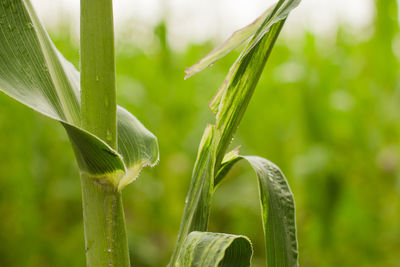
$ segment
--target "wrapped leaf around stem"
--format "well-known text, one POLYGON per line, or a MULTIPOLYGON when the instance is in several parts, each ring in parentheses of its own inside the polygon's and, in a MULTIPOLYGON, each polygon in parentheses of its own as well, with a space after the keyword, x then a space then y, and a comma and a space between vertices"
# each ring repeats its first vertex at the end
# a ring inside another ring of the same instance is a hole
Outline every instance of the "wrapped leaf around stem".
POLYGON ((111 183, 120 190, 136 178, 142 167, 148 165, 152 166, 158 162, 158 146, 156 137, 149 131, 131 114, 119 106, 117 110, 118 134, 118 150, 111 148, 106 142, 81 127, 80 84, 78 71, 56 49, 40 22, 29 0, 4 0, 0 8, 0 15, 5 23, 0 23, 0 90, 21 103, 44 115, 60 122, 66 129, 73 146, 81 172, 85 172, 101 180, 105 177, 104 183, 111 183))

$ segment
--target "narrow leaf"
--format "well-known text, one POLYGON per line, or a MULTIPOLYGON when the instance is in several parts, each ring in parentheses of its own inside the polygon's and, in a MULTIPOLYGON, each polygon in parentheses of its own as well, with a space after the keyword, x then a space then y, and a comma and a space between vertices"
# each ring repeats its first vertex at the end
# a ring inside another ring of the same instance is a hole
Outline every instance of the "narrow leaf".
POLYGON ((257 31, 255 35, 249 44, 248 49, 246 49, 247 52, 251 50, 263 37, 270 29, 273 25, 281 21, 282 20, 286 20, 286 19, 290 12, 300 4, 301 0, 279 0, 270 14, 264 21, 261 26, 257 31))
POLYGON ((256 173, 258 178, 260 199, 262 211, 263 228, 264 228, 268 267, 287 267, 298 266, 298 254, 296 230, 295 215, 295 207, 294 198, 287 181, 280 169, 274 164, 263 158, 255 156, 236 156, 229 155, 223 162, 221 167, 225 172, 219 172, 218 181, 222 181, 227 171, 237 162, 241 159, 247 160, 256 173))
POLYGON ((69 134, 81 171, 99 177, 108 176, 113 177, 115 185, 121 188, 135 179, 141 168, 146 165, 154 165, 158 159, 158 150, 157 139, 132 115, 122 108, 118 108, 117 116, 118 124, 118 151, 113 150, 102 140, 81 128, 80 107, 80 89, 79 74, 76 70, 56 49, 40 22, 29 0, 3 0, 0 6, 0 90, 25 105, 44 115, 61 122, 69 134))
POLYGON ((174 266, 185 267, 246 267, 250 266, 250 262, 252 254, 252 248, 250 240, 244 236, 238 236, 227 234, 204 232, 191 232, 186 239, 183 247, 179 256, 178 263, 174 266))
POLYGON ((222 95, 220 103, 213 102, 214 111, 218 111, 216 118, 216 129, 221 130, 221 138, 219 142, 219 147, 217 153, 217 162, 220 162, 238 126, 249 103, 262 72, 285 21, 283 20, 272 26, 271 30, 265 35, 257 45, 242 57, 239 58, 231 69, 223 85, 220 89, 222 95))
POLYGON ((253 22, 245 27, 235 32, 224 42, 218 46, 198 62, 185 70, 186 75, 185 79, 189 78, 195 74, 210 66, 230 52, 235 48, 240 45, 253 36, 251 41, 246 48, 245 53, 251 50, 271 28, 276 23, 282 20, 285 20, 291 10, 298 6, 301 0, 281 0, 269 8, 253 22))
POLYGON ((226 176, 227 174, 233 166, 237 161, 241 160, 241 158, 239 155, 239 147, 238 147, 225 155, 223 159, 219 169, 216 175, 215 174, 214 186, 217 187, 220 183, 226 176))
POLYGON ((184 241, 190 232, 195 231, 207 231, 208 219, 211 206, 211 200, 214 189, 214 173, 216 146, 215 144, 216 134, 214 126, 208 125, 204 133, 200 144, 196 161, 188 194, 186 199, 186 203, 174 252, 170 260, 169 266, 175 266, 179 254, 184 244, 184 241))
MULTIPOLYGON (((280 0, 267 15, 262 23, 255 32, 252 38, 230 70, 223 84, 210 103, 211 110, 216 114, 215 135, 213 143, 216 147, 208 147, 200 146, 198 156, 216 149, 215 158, 207 158, 197 157, 196 163, 182 221, 179 235, 175 250, 170 262, 170 266, 176 264, 177 256, 181 251, 184 238, 191 231, 206 231, 210 210, 209 199, 213 192, 209 190, 209 186, 202 188, 201 184, 214 184, 214 188, 218 186, 234 163, 241 159, 236 150, 230 153, 223 159, 232 137, 242 118, 277 38, 289 13, 300 1, 296 0, 280 0), (196 171, 197 166, 204 166, 214 161, 213 173, 205 175, 196 171), (197 199, 200 197, 207 199, 207 205, 197 199), (214 179, 210 183, 209 179, 214 179)), ((259 178, 261 200, 263 211, 263 220, 266 231, 266 241, 268 246, 278 246, 269 248, 268 253, 268 262, 274 266, 297 266, 297 245, 294 220, 294 206, 293 197, 283 175, 271 171, 272 165, 267 161, 260 163, 252 158, 248 158, 250 162, 256 170, 259 178), (280 230, 288 230, 287 236, 279 236, 271 241, 271 235, 268 231, 274 231, 276 227, 277 235, 281 234, 280 230), (283 224, 280 228, 271 218, 275 216, 283 224), (256 169, 258 163, 270 167, 265 170, 261 168, 256 169), (282 184, 281 191, 276 191, 275 183, 282 184), (275 196, 286 197, 286 202, 281 199, 276 200, 275 196), (272 259, 270 253, 277 253, 276 259, 272 259), (282 265, 273 265, 276 260, 282 265), (278 201, 276 204, 268 201, 278 201), (265 173, 271 176, 264 176, 265 173), (259 169, 264 170, 264 174, 259 169)), ((190 75, 202 69, 229 50, 235 41, 229 39, 226 44, 218 48, 187 73, 190 75)), ((239 37, 235 40, 240 43, 239 35, 233 37, 239 37)))
POLYGON ((255 33, 266 18, 273 10, 275 6, 272 6, 265 11, 255 20, 250 24, 241 29, 236 31, 224 42, 215 48, 208 54, 194 65, 186 69, 185 72, 186 74, 185 79, 187 79, 206 68, 210 66, 217 61, 223 57, 250 38, 255 33))

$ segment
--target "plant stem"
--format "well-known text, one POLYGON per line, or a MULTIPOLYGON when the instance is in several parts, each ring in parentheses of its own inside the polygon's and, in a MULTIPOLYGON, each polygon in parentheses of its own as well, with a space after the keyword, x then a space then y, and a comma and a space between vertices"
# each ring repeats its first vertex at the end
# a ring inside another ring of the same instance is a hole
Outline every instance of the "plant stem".
POLYGON ((116 148, 117 144, 116 115, 116 95, 115 72, 114 38, 112 4, 112 0, 81 0, 81 34, 80 38, 81 46, 81 76, 82 126, 89 131, 108 143, 111 147, 116 148))
MULTIPOLYGON (((114 41, 113 18, 112 0, 81 0, 81 92, 81 109, 82 127, 107 142, 112 148, 117 149, 116 98, 114 41)), ((87 266, 92 267, 129 267, 129 254, 124 215, 121 196, 116 187, 110 183, 99 183, 99 180, 86 174, 82 174, 81 178, 84 225, 87 266)))
POLYGON ((127 241, 124 215, 121 194, 111 184, 107 185, 97 183, 93 177, 82 175, 81 177, 84 221, 86 257, 87 265, 91 267, 125 267, 130 266, 129 259, 128 243, 127 241))

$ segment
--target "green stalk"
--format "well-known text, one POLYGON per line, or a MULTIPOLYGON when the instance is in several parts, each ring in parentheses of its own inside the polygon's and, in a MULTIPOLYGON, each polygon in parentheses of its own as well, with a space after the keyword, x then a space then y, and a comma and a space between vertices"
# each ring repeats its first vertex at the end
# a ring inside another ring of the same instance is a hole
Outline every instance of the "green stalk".
POLYGON ((82 89, 81 93, 82 107, 81 111, 83 127, 100 138, 108 143, 111 147, 116 148, 117 144, 116 103, 115 68, 114 40, 112 0, 81 0, 81 34, 80 39, 81 45, 80 49, 81 61, 81 85, 82 89))
POLYGON ((117 192, 114 186, 110 184, 106 185, 97 183, 93 177, 81 175, 84 223, 86 256, 87 266, 92 267, 130 267, 129 255, 124 216, 121 194, 117 192))
MULTIPOLYGON (((112 148, 117 149, 116 98, 114 41, 112 0, 81 0, 81 75, 82 127, 89 131, 108 143, 112 148)), ((109 181, 100 183, 99 180, 86 174, 81 174, 83 210, 87 265, 91 267, 125 267, 129 266, 129 253, 121 194, 113 184, 111 174, 109 181)))

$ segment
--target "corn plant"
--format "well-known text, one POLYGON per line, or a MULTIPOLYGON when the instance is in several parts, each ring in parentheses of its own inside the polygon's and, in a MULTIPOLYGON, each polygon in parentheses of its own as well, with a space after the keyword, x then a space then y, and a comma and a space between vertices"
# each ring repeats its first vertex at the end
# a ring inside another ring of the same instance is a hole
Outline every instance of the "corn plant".
POLYGON ((290 11, 298 5, 301 0, 280 0, 251 24, 235 33, 225 42, 216 48, 196 64, 186 70, 187 78, 209 66, 239 45, 249 39, 248 43, 230 70, 222 85, 210 103, 210 108, 216 116, 216 122, 206 127, 200 144, 189 190, 176 246, 168 266, 249 266, 252 254, 252 245, 247 237, 227 234, 207 232, 211 203, 214 192, 234 164, 243 159, 249 162, 258 177, 258 181, 267 256, 267 266, 285 267, 290 266, 298 266, 298 255, 295 218, 295 208, 294 199, 286 179, 278 167, 266 159, 255 156, 240 156, 239 148, 227 153, 227 149, 247 107, 270 53, 290 11))
MULTIPOLYGON (((80 74, 56 49, 38 18, 29 0, 2 0, 0 6, 0 90, 11 97, 34 110, 61 123, 68 135, 78 163, 81 180, 87 266, 130 266, 121 191, 125 186, 134 181, 144 166, 153 166, 158 160, 158 146, 156 137, 149 131, 129 112, 116 104, 115 67, 112 0, 81 0, 80 74)), ((267 251, 267 266, 297 266, 297 245, 293 197, 285 178, 276 166, 263 158, 252 156, 240 156, 238 149, 226 153, 231 139, 243 116, 268 57, 290 11, 299 4, 299 0, 280 0, 276 5, 269 9, 252 24, 237 32, 228 40, 187 71, 187 78, 210 65, 239 45, 250 39, 242 53, 231 69, 223 84, 211 102, 210 108, 216 115, 216 123, 206 127, 201 141, 189 191, 176 247, 170 261, 170 266, 249 266, 252 252, 251 242, 247 237, 207 232, 208 220, 213 192, 221 183, 232 166, 241 159, 246 159, 255 170, 258 177, 267 251)))
POLYGON ((77 159, 81 177, 86 256, 88 266, 115 266, 122 267, 130 265, 123 209, 121 198, 121 190, 128 184, 135 180, 142 168, 147 165, 154 165, 158 159, 158 146, 156 137, 149 131, 129 112, 116 104, 115 66, 112 0, 81 0, 81 47, 80 56, 81 75, 56 49, 38 18, 29 0, 0 0, 0 90, 21 103, 44 115, 60 122, 67 132, 77 159))

